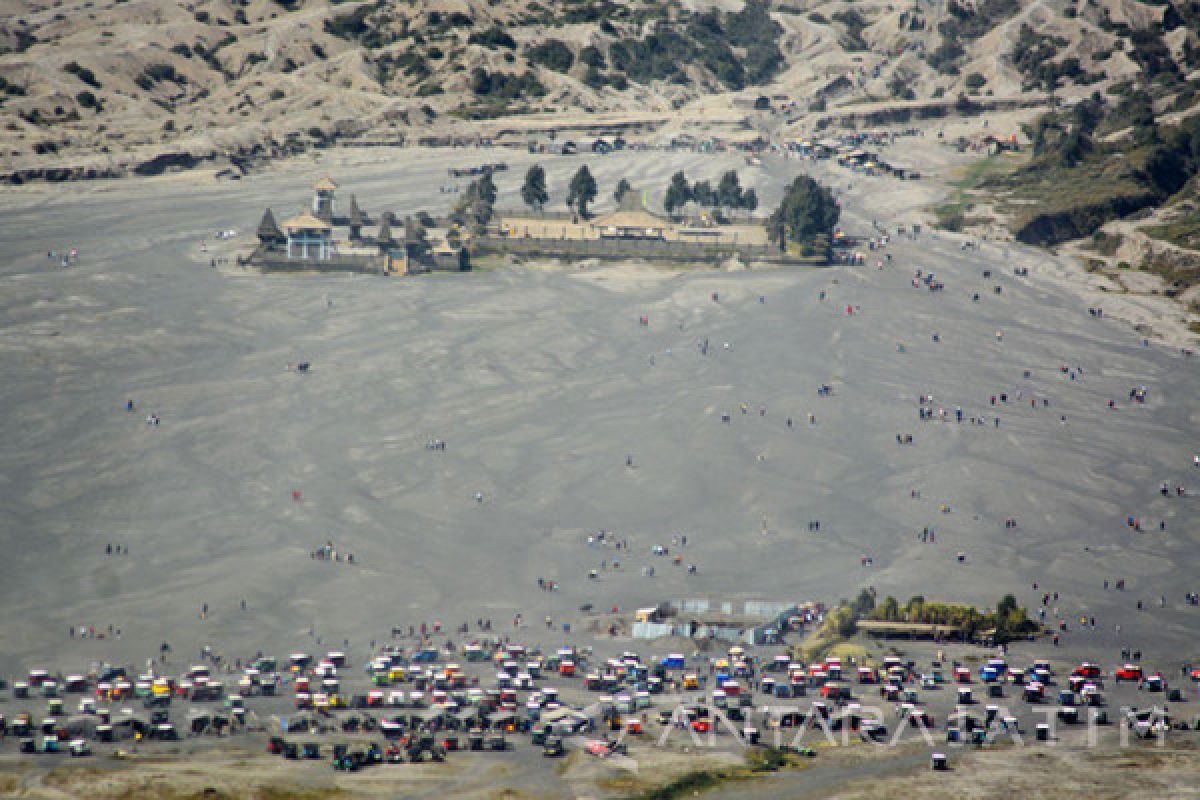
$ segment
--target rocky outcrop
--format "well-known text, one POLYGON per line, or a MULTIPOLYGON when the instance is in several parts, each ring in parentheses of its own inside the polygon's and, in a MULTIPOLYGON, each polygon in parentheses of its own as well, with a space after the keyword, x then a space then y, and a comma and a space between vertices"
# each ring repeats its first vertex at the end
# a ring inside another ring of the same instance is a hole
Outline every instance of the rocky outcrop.
POLYGON ((169 151, 142 158, 118 161, 105 166, 87 165, 62 165, 50 167, 37 167, 19 168, 6 173, 0 173, 0 185, 20 185, 35 181, 56 182, 120 178, 131 175, 144 176, 156 176, 170 171, 191 169, 204 164, 227 164, 228 168, 222 171, 222 177, 238 177, 251 171, 254 167, 271 159, 298 154, 307 149, 304 142, 290 140, 281 144, 256 142, 239 148, 231 152, 203 152, 169 151))
POLYGON ((126 173, 122 167, 68 166, 61 167, 44 167, 20 169, 0 175, 0 184, 19 185, 34 181, 59 182, 121 177, 126 173))
POLYGON ((194 167, 203 160, 187 152, 175 152, 161 154, 139 164, 132 169, 133 173, 140 176, 148 176, 159 175, 171 169, 189 169, 194 167))
POLYGON ((1122 217, 1158 203, 1160 199, 1153 191, 1109 197, 1100 202, 1034 214, 1018 225, 1015 231, 1016 238, 1023 243, 1044 246, 1051 246, 1090 235, 1110 220, 1122 217))

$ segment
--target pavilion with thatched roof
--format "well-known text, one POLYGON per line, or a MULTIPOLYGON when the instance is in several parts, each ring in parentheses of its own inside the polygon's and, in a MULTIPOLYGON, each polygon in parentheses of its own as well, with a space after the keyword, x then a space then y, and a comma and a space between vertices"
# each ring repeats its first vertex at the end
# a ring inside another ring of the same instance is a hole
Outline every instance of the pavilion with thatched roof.
POLYGON ((283 226, 286 236, 287 259, 328 260, 332 252, 332 226, 327 222, 311 214, 305 212, 284 222, 283 226))
POLYGON ((624 193, 621 197, 618 209, 592 221, 592 225, 601 238, 636 239, 651 239, 662 240, 669 225, 668 221, 646 210, 638 193, 631 190, 624 193))

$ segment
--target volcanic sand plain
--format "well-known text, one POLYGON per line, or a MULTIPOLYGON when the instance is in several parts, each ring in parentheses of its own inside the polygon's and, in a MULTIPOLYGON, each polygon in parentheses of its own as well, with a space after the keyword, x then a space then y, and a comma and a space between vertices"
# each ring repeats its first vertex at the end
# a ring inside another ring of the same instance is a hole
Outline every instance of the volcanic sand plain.
MULTIPOLYGON (((301 209, 316 178, 328 172, 371 213, 448 209, 446 168, 506 159, 498 205, 516 209, 521 175, 534 156, 496 151, 400 149, 284 163, 234 183, 193 172, 149 180, 16 188, 0 199, 0 349, 3 434, 0 438, 1 672, 142 661, 167 640, 184 661, 206 644, 232 656, 344 646, 360 656, 395 625, 489 619, 502 632, 522 613, 525 638, 564 639, 540 624, 544 615, 586 629, 585 607, 626 610, 674 598, 832 602, 870 584, 880 593, 992 604, 1007 591, 1035 609, 1043 591, 1058 590, 1063 617, 1096 616, 1097 628, 1066 633, 1062 652, 1114 658, 1122 645, 1167 659, 1192 659, 1197 610, 1181 600, 1195 589, 1196 499, 1159 495, 1158 484, 1194 481, 1200 374, 1172 341, 1144 340, 1119 319, 1091 317, 1086 307, 1121 303, 1068 283, 1073 268, 1049 254, 1001 241, 963 251, 964 237, 924 230, 851 267, 776 269, 669 268, 645 264, 494 264, 470 273, 410 277, 256 275, 209 257, 246 249, 264 206, 281 219, 301 209), (650 555, 650 547, 684 533, 694 576, 650 555), (589 548, 586 538, 603 528, 630 542, 629 552, 589 548), (918 421, 918 397, 931 394, 948 420, 918 421), (315 561, 309 553, 330 540, 353 564, 315 561), (98 641, 68 636, 80 624, 122 631, 98 641), (934 272, 944 291, 912 287, 915 269, 934 272), (74 247, 81 257, 66 270, 45 254, 74 247), (1134 386, 1148 387, 1145 404, 1128 400, 1134 386), (560 592, 539 591, 538 577, 559 582, 560 592), (1147 521, 1142 534, 1126 526, 1127 514, 1147 521), (229 243, 212 239, 222 229, 243 231, 229 243), (1128 582, 1123 594, 1101 588, 1118 577, 1128 582), (922 527, 935 528, 936 544, 917 541, 922 527), (312 363, 308 375, 285 369, 298 360, 312 363), (953 421, 955 407, 984 424, 953 421), (109 542, 129 552, 105 556, 109 542)), ((851 235, 921 220, 939 189, 774 157, 749 168, 735 155, 652 152, 544 159, 555 205, 572 171, 588 162, 606 199, 619 177, 659 191, 676 168, 703 179, 735 167, 771 209, 794 174, 805 170, 837 188, 851 235)))

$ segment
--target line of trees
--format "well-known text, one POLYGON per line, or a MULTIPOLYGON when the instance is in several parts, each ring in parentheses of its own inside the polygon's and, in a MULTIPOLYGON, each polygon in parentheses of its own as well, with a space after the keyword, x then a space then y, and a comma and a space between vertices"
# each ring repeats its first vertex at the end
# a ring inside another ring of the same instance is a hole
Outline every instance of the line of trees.
MULTIPOLYGON (((576 172, 569 183, 566 201, 566 206, 582 217, 588 217, 588 206, 597 198, 598 186, 588 167, 584 164, 576 172)), ((542 211, 549 199, 545 170, 539 165, 533 165, 527 170, 520 194, 523 202, 535 211, 542 211)), ((623 180, 618 186, 618 199, 623 187, 627 191, 630 185, 623 180)))
POLYGON ((854 622, 860 619, 956 626, 961 627, 969 638, 985 630, 995 629, 996 641, 1006 641, 1035 632, 1039 626, 1028 617, 1026 609, 1020 606, 1012 593, 1002 597, 994 610, 982 610, 970 605, 930 601, 919 595, 913 597, 902 606, 895 597, 889 595, 877 604, 874 592, 864 588, 851 604, 840 607, 835 624, 841 632, 848 629, 853 634, 854 622))
POLYGON ((742 190, 737 172, 730 170, 723 174, 716 188, 712 187, 708 180, 700 181, 690 184, 684 172, 679 170, 671 177, 664 200, 664 206, 668 214, 673 214, 692 202, 699 206, 710 208, 742 209, 753 211, 758 207, 758 199, 754 188, 742 190))
MULTIPOLYGON (((468 184, 450 217, 456 222, 480 230, 490 222, 496 206, 496 181, 492 180, 492 170, 488 170, 468 184)), ((566 192, 566 206, 582 217, 588 217, 588 207, 596 197, 598 188, 590 170, 585 163, 572 177, 566 192)), ((521 188, 521 200, 532 209, 540 211, 551 197, 546 187, 546 170, 536 164, 529 168, 521 188)), ((629 191, 629 183, 624 181, 616 187, 618 192, 629 191)))
MULTIPOLYGON (((812 252, 828 247, 840 214, 840 208, 831 191, 807 176, 799 176, 794 180, 776 210, 767 221, 768 238, 784 251, 791 241, 812 252)), ((706 208, 755 210, 759 204, 755 189, 743 189, 736 171, 730 170, 722 175, 715 188, 706 180, 690 183, 683 171, 676 172, 671 178, 665 194, 664 205, 668 214, 674 215, 690 202, 706 208)), ((491 174, 487 173, 469 186, 459 206, 459 214, 479 227, 491 218, 496 193, 491 174)), ((589 207, 598 196, 597 182, 587 166, 583 164, 571 178, 565 200, 566 207, 583 218, 589 217, 589 207)), ((523 202, 535 211, 542 211, 550 199, 544 167, 534 164, 527 170, 520 193, 523 202)), ((622 177, 612 195, 618 204, 633 187, 622 177)))
MULTIPOLYGON (((690 183, 682 170, 674 174, 667 188, 664 204, 668 214, 674 214, 691 202, 705 208, 754 211, 758 206, 758 198, 754 188, 742 189, 737 171, 729 170, 723 174, 715 188, 706 180, 690 183)), ((595 179, 586 165, 579 168, 570 181, 565 203, 568 208, 583 217, 588 217, 588 208, 598 195, 598 188, 595 179)), ((520 193, 523 203, 536 211, 542 211, 549 200, 545 169, 539 165, 533 165, 527 170, 520 193)), ((618 206, 626 194, 633 190, 628 180, 621 178, 612 195, 618 206)))

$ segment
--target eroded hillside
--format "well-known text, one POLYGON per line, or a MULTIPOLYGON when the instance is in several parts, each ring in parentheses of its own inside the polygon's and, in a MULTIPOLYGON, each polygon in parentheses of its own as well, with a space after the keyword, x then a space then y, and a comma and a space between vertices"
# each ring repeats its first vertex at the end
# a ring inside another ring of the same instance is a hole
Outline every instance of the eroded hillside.
POLYGON ((750 115, 760 94, 801 124, 805 115, 858 106, 967 97, 1071 99, 1155 72, 1175 76, 1183 93, 1200 54, 1196 5, 1149 4, 1128 0, 993 0, 904 3, 871 2, 591 0, 516 2, 512 0, 436 0, 345 2, 326 0, 116 0, 9 0, 0 23, 0 161, 7 176, 73 178, 149 163, 145 170, 212 157, 269 156, 352 137, 402 138, 469 135, 482 120, 552 114, 561 119, 610 114, 655 113, 685 124, 690 119, 711 119, 714 107, 750 115))

